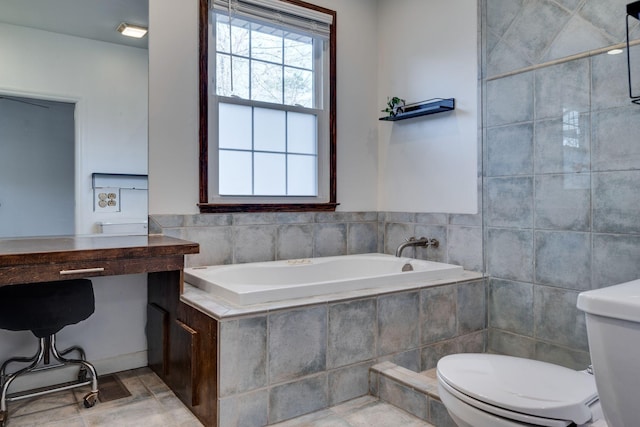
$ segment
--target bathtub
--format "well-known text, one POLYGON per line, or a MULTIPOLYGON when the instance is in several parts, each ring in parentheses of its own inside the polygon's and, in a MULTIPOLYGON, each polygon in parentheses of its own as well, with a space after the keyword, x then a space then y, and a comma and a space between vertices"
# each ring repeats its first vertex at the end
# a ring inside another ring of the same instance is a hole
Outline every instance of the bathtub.
POLYGON ((252 263, 217 266, 184 268, 184 281, 207 292, 240 306, 264 303, 289 299, 309 297, 334 293, 415 283, 459 277, 463 270, 461 266, 381 254, 364 254, 252 263), (411 267, 411 271, 403 271, 408 263, 411 267))

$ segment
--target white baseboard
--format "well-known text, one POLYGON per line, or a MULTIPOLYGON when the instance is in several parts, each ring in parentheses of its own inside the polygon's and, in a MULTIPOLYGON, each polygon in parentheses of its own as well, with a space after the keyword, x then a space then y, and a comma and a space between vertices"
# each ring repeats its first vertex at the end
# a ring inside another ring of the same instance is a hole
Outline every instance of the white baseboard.
POLYGON ((148 366, 147 351, 145 350, 140 352, 125 354, 110 358, 90 362, 94 365, 98 375, 102 375, 117 372, 148 366))
MULTIPOLYGON (((40 387, 62 383, 77 380, 78 367, 70 366, 72 367, 62 367, 55 369, 26 374, 17 378, 10 386, 8 392, 9 394, 40 387)), ((96 369, 98 376, 147 366, 147 350, 138 352, 126 354, 104 359, 96 360, 88 360, 96 369)), ((9 365, 9 372, 13 372, 16 370, 25 366, 26 364, 17 363, 9 365)))

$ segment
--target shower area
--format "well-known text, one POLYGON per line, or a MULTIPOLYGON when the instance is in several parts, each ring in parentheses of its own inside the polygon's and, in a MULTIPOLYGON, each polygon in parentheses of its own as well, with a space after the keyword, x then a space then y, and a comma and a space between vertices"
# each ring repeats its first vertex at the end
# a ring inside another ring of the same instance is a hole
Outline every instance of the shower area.
MULTIPOLYGON (((640 146, 636 143, 640 128, 640 107, 630 101, 629 92, 625 21, 627 1, 519 1, 485 0, 483 6, 482 32, 484 257, 488 283, 488 351, 532 358, 582 370, 589 363, 588 346, 583 314, 576 309, 577 294, 582 291, 608 286, 637 278, 640 273, 640 227, 637 220, 640 210, 640 146)), ((627 18, 629 23, 630 67, 640 89, 640 28, 638 19, 627 18)))

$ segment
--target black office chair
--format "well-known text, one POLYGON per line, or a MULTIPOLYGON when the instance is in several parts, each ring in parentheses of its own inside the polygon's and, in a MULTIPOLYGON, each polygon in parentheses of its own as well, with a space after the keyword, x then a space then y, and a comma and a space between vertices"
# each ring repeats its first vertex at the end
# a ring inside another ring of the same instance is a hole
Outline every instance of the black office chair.
POLYGON ((92 282, 86 278, 60 281, 12 285, 0 287, 0 329, 15 331, 31 331, 39 340, 38 350, 33 357, 15 357, 7 360, 0 366, 0 383, 1 387, 0 406, 0 427, 4 426, 8 417, 7 402, 41 395, 91 384, 91 390, 84 398, 84 407, 91 407, 95 404, 98 396, 97 374, 95 368, 87 362, 84 350, 76 345, 60 352, 56 347, 56 333, 66 326, 77 323, 88 318, 94 312, 95 304, 92 282), (78 380, 60 385, 29 390, 9 395, 8 388, 17 377, 32 372, 62 367, 70 364, 80 365, 78 380), (13 363, 29 363, 29 365, 12 373, 7 373, 7 366, 13 363), (63 357, 73 351, 79 352, 79 359, 68 359, 63 357), (50 365, 50 355, 60 363, 50 365), (87 371, 91 377, 87 380, 87 371))

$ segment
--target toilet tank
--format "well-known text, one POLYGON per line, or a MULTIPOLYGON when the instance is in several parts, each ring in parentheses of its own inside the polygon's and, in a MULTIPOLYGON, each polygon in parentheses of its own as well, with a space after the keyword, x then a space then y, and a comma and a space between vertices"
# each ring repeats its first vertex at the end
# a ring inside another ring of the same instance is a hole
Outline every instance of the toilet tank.
POLYGON ((640 393, 640 370, 637 366, 640 362, 640 279, 629 282, 596 290, 579 293, 577 307, 585 313, 590 353, 600 401, 609 427, 624 427, 637 426, 640 419, 640 401, 638 397, 640 393))

